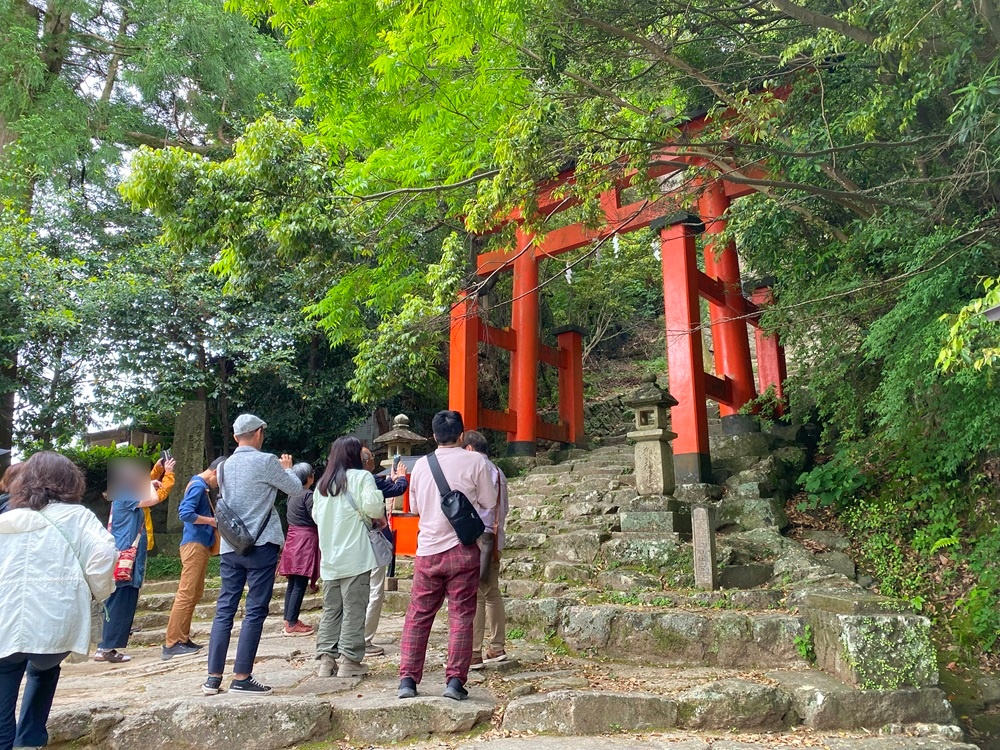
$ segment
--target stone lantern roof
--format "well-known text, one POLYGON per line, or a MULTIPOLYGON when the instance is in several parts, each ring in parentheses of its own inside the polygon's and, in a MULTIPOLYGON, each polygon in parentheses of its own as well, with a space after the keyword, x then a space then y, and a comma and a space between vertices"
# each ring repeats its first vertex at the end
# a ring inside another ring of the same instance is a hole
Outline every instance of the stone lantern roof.
POLYGON ((413 432, 409 428, 409 418, 404 414, 398 414, 393 421, 393 427, 390 431, 375 438, 374 441, 377 444, 400 445, 408 445, 412 446, 422 444, 427 442, 427 438, 413 432))
POLYGON ((624 400, 625 404, 632 408, 654 406, 673 407, 679 403, 670 393, 660 388, 657 384, 657 375, 650 373, 643 376, 642 383, 638 389, 624 400))

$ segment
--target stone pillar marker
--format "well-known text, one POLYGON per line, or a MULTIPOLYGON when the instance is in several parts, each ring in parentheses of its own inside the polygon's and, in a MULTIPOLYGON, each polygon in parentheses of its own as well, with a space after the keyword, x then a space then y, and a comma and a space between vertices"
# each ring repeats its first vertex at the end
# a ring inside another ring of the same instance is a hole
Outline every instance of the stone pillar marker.
POLYGON ((641 495, 672 495, 675 488, 673 454, 670 442, 678 436, 667 428, 668 409, 679 404, 675 398, 657 386, 656 375, 651 373, 644 376, 642 386, 623 402, 635 410, 635 429, 627 434, 628 438, 635 441, 635 471, 637 492, 641 495))
POLYGON ((705 504, 697 504, 692 507, 691 516, 693 548, 693 563, 696 589, 711 590, 718 588, 718 575, 715 540, 715 515, 713 507, 705 504))
MULTIPOLYGON (((206 404, 202 401, 188 401, 183 404, 177 417, 175 426, 174 439, 171 449, 177 463, 175 470, 176 483, 167 501, 167 532, 179 534, 183 529, 183 524, 178 517, 178 508, 188 481, 192 476, 205 470, 206 466, 205 422, 206 418, 206 404)), ((232 428, 226 424, 225 429, 232 428)))

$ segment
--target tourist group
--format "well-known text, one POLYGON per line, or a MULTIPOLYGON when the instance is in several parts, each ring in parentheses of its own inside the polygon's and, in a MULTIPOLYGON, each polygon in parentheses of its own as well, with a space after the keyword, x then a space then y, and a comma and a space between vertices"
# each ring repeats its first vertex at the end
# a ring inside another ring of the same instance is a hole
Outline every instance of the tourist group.
MULTIPOLYGON (((465 431, 460 413, 441 410, 431 421, 437 449, 416 461, 408 477, 402 462, 394 461, 391 471, 376 473, 374 454, 355 437, 341 437, 332 444, 325 468, 317 479, 311 465, 263 452, 266 423, 254 414, 241 414, 232 425, 238 448, 189 480, 177 511, 184 528, 179 550, 183 568, 160 655, 164 660, 200 653, 203 646, 192 641, 190 630, 195 607, 203 594, 209 558, 220 554, 221 589, 209 638, 207 676, 200 689, 207 697, 221 693, 233 626, 245 590, 247 597, 228 689, 232 694, 267 695, 273 691, 252 673, 277 574, 287 577, 283 632, 286 636, 315 636, 319 677, 360 677, 369 671, 364 658, 382 656, 385 650, 374 642, 383 605, 387 567, 393 557, 392 536, 387 528, 392 499, 409 490, 410 509, 420 517, 412 587, 401 640, 399 699, 417 696, 433 620, 447 597, 449 633, 443 696, 464 701, 469 669, 506 658, 504 610, 498 580, 507 504, 506 477, 487 457, 488 443, 479 432, 465 431), (323 609, 316 630, 298 617, 307 590, 323 586, 323 609), (279 492, 288 496, 285 531, 275 505, 279 492)), ((84 475, 67 457, 43 451, 8 469, 0 482, 0 673, 0 750, 45 746, 46 726, 63 660, 91 658, 98 662, 123 663, 153 538, 148 508, 164 501, 173 487, 175 462, 168 452, 151 468, 134 459, 118 459, 109 466, 107 495, 110 511, 107 527, 83 504, 84 475), (101 627, 97 651, 90 655, 92 604, 99 603, 101 627), (15 716, 18 696, 25 677, 20 714, 15 716)))

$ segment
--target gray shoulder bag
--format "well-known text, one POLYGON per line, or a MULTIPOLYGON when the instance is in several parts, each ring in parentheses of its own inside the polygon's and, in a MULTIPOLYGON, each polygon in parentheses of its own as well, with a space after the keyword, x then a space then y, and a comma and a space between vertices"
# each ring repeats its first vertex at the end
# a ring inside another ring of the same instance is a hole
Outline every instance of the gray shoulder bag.
POLYGON ((356 504, 349 490, 345 488, 344 495, 352 507, 358 514, 367 531, 372 550, 375 558, 377 567, 384 567, 389 565, 393 558, 393 545, 381 532, 373 523, 369 523, 356 504))

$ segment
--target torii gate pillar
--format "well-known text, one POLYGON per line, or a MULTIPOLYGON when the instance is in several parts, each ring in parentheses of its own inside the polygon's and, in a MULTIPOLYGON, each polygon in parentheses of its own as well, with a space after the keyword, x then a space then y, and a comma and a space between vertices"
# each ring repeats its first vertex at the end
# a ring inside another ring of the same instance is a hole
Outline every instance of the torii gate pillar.
POLYGON ((516 340, 516 347, 511 355, 511 374, 509 402, 509 410, 516 414, 516 431, 508 434, 508 455, 535 456, 537 449, 537 379, 539 356, 539 270, 533 247, 533 237, 518 228, 516 235, 517 256, 513 264, 513 295, 511 321, 516 340))
POLYGON ((699 211, 705 224, 706 242, 704 249, 705 272, 707 276, 720 282, 724 289, 726 305, 721 305, 709 300, 709 311, 714 349, 715 370, 718 377, 724 380, 728 378, 732 383, 731 404, 719 403, 723 432, 727 434, 743 434, 760 430, 753 416, 738 413, 742 406, 757 397, 749 343, 747 319, 738 317, 738 312, 744 309, 739 263, 734 243, 730 241, 720 246, 714 236, 725 232, 728 223, 724 217, 730 205, 722 180, 716 180, 708 186, 699 199, 699 211))
POLYGON ((679 403, 671 409, 671 430, 678 435, 673 444, 675 481, 680 484, 713 482, 706 405, 706 380, 703 368, 703 348, 700 328, 699 289, 699 273, 696 256, 696 236, 704 230, 699 218, 686 214, 674 214, 650 225, 660 233, 667 348, 669 392, 679 403))

